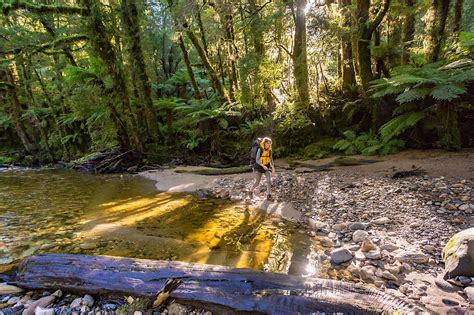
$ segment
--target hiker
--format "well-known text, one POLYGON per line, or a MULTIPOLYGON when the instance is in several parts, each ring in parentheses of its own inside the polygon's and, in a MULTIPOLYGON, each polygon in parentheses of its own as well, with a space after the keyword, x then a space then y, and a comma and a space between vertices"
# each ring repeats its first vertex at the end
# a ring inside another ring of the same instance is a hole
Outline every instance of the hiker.
POLYGON ((269 137, 264 137, 261 141, 256 152, 255 163, 253 169, 256 174, 255 182, 251 189, 248 196, 252 199, 254 190, 259 186, 262 174, 265 174, 267 187, 266 196, 268 200, 272 200, 271 191, 271 177, 276 175, 272 154, 272 141, 269 137), (271 171, 269 170, 271 166, 271 171))

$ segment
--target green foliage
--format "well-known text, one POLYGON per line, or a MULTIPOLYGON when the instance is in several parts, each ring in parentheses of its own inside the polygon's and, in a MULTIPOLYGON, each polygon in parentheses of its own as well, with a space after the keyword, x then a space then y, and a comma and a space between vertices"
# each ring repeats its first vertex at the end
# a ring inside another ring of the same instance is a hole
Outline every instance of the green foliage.
POLYGON ((9 156, 0 156, 0 164, 11 164, 15 162, 17 160, 13 157, 9 156))
POLYGON ((343 133, 345 138, 337 142, 332 148, 337 151, 341 151, 345 154, 350 155, 359 153, 365 155, 386 155, 396 153, 405 146, 405 142, 401 140, 397 139, 385 139, 381 139, 374 135, 370 133, 363 133, 358 136, 352 131, 348 130, 343 133))
POLYGON ((466 83, 474 80, 474 61, 466 59, 451 63, 442 67, 440 62, 425 65, 421 67, 409 66, 398 67, 393 70, 394 74, 391 78, 384 78, 372 81, 371 92, 373 98, 379 98, 388 95, 396 95, 396 101, 401 104, 418 101, 422 101, 429 97, 436 101, 446 101, 451 102, 467 92, 466 87, 466 83))
POLYGON ((6 130, 12 126, 12 122, 10 116, 0 111, 0 129, 6 130))
POLYGON ((325 138, 306 146, 303 148, 296 154, 291 159, 303 160, 316 159, 320 159, 329 156, 333 151, 334 146, 337 142, 337 138, 325 138))
POLYGON ((398 116, 381 126, 380 130, 379 130, 381 137, 383 143, 387 143, 391 141, 395 137, 399 135, 403 132, 417 124, 421 120, 426 117, 423 112, 410 112, 405 114, 398 116))

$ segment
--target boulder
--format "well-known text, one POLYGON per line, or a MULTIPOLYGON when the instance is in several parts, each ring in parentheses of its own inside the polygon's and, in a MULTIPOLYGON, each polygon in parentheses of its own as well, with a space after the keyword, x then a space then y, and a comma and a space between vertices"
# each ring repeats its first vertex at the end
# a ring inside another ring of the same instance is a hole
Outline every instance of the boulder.
POLYGON ((445 268, 444 279, 449 279, 458 276, 474 277, 474 227, 462 231, 456 234, 451 238, 443 249, 442 253, 442 257, 445 263, 445 268))

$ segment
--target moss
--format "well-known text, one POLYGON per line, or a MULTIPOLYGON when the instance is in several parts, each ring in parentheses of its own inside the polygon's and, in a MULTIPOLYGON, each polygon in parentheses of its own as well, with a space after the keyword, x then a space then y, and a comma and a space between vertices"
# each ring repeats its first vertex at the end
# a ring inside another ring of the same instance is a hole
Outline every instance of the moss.
POLYGON ((342 156, 344 157, 339 157, 334 160, 335 165, 344 166, 359 165, 364 164, 363 161, 357 159, 353 157, 348 157, 342 156))

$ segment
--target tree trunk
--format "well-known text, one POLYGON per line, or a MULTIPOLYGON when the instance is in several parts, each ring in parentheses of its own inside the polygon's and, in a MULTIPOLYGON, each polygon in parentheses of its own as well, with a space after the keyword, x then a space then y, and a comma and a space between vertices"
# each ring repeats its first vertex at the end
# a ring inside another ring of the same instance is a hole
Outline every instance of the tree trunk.
POLYGON ((152 139, 156 139, 158 132, 157 115, 153 106, 151 85, 150 84, 146 69, 141 45, 140 30, 140 25, 138 11, 134 0, 122 0, 121 5, 121 15, 125 32, 126 32, 129 45, 129 53, 131 61, 131 70, 132 78, 137 85, 139 95, 145 109, 145 114, 147 126, 148 134, 152 139))
POLYGON ((199 87, 196 81, 189 57, 183 38, 180 34, 179 37, 179 45, 182 52, 183 58, 188 74, 192 86, 194 90, 194 97, 198 99, 199 99, 203 98, 200 92, 199 87))
POLYGON ((439 124, 438 129, 438 134, 441 146, 443 149, 453 151, 459 150, 461 147, 460 133, 458 125, 458 114, 456 110, 456 105, 450 102, 446 102, 437 105, 437 111, 439 124))
POLYGON ((401 65, 407 65, 410 60, 410 49, 414 39, 415 29, 415 8, 416 0, 405 0, 405 6, 408 11, 406 14, 404 23, 403 28, 403 33, 402 38, 403 46, 401 60, 401 65))
MULTIPOLYGON (((124 119, 127 125, 127 132, 133 142, 133 147, 139 154, 143 153, 143 146, 139 134, 136 118, 132 110, 127 86, 125 80, 124 74, 121 65, 118 60, 116 53, 109 39, 108 33, 102 20, 102 15, 100 11, 100 2, 97 0, 82 0, 85 5, 91 12, 87 20, 88 24, 88 29, 92 46, 95 52, 104 62, 113 81, 112 91, 112 95, 115 101, 122 104, 122 108, 124 119)), ((127 140, 127 143, 120 144, 126 149, 130 148, 130 144, 127 140)), ((120 140, 128 139, 126 135, 119 135, 120 140)), ((119 125, 117 127, 118 132, 123 132, 119 125)))
POLYGON ((450 0, 432 0, 432 3, 429 14, 430 14, 430 19, 427 24, 428 33, 426 39, 425 46, 425 50, 428 58, 428 62, 432 63, 438 61, 441 53, 441 48, 445 38, 445 29, 447 17, 448 17, 450 0))
POLYGON ((8 92, 10 99, 10 112, 13 122, 15 130, 24 148, 28 153, 32 153, 33 147, 31 143, 24 127, 21 121, 21 106, 18 97, 17 93, 15 80, 11 70, 8 66, 4 72, 8 83, 8 92))
MULTIPOLYGON (((264 33, 262 29, 262 22, 260 14, 257 7, 257 0, 248 0, 249 8, 250 13, 253 17, 250 23, 250 30, 251 38, 254 49, 256 61, 256 65, 254 69, 257 76, 260 70, 260 66, 264 60, 266 52, 264 43, 263 39, 264 33)), ((272 112, 275 110, 275 100, 272 93, 271 88, 266 80, 263 80, 262 87, 266 103, 269 111, 272 112)))
POLYGON ((453 25, 453 32, 455 33, 456 37, 461 30, 462 32, 462 16, 463 10, 464 0, 457 0, 455 4, 454 14, 453 25))
POLYGON ((340 0, 339 3, 342 13, 343 22, 342 23, 344 30, 341 37, 341 62, 342 86, 344 91, 350 91, 356 84, 353 58, 352 51, 352 46, 350 33, 351 25, 351 21, 350 12, 347 6, 351 5, 351 0, 340 0))
POLYGON ((306 109, 309 107, 310 98, 309 96, 308 77, 307 52, 306 25, 306 16, 305 11, 307 4, 307 0, 295 0, 296 7, 295 24, 293 59, 293 69, 296 88, 298 95, 299 108, 306 109))
POLYGON ((373 21, 369 18, 370 0, 357 0, 357 10, 356 15, 358 26, 358 55, 360 71, 360 77, 363 90, 363 95, 366 95, 369 88, 369 82, 373 80, 372 63, 370 45, 372 34, 379 25, 386 14, 390 4, 390 0, 384 0, 381 7, 373 21))
POLYGON ((218 94, 223 102, 227 102, 230 103, 230 99, 228 94, 224 86, 220 82, 215 70, 210 63, 209 58, 208 60, 207 55, 201 46, 196 36, 189 28, 186 32, 188 36, 193 44, 211 79, 211 84, 218 94))
POLYGON ((48 161, 52 161, 53 157, 48 143, 48 137, 46 132, 34 110, 36 102, 31 88, 31 77, 29 67, 26 66, 22 56, 18 55, 16 59, 17 69, 19 69, 19 85, 24 87, 26 98, 28 101, 28 109, 33 110, 31 111, 32 119, 31 125, 39 129, 40 135, 40 147, 43 147, 45 149, 48 161))
POLYGON ((70 292, 103 295, 153 297, 169 279, 181 279, 183 284, 170 294, 177 302, 194 305, 211 311, 216 314, 238 314, 242 313, 289 314, 332 313, 356 314, 421 312, 425 310, 384 292, 362 285, 333 280, 314 278, 306 278, 278 273, 271 273, 250 269, 188 263, 176 261, 162 261, 113 257, 58 254, 29 256, 20 263, 14 279, 10 283, 26 289, 61 290, 70 292))

